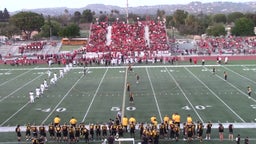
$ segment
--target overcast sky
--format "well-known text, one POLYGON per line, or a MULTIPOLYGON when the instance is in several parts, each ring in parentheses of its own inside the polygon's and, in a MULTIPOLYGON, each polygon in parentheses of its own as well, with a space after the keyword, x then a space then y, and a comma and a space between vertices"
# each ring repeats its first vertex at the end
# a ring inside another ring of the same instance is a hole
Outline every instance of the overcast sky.
MULTIPOLYGON (((60 7, 75 8, 79 8, 84 7, 89 4, 97 4, 114 5, 122 7, 126 7, 127 0, 0 0, 0 10, 2 10, 6 7, 9 12, 25 9, 45 8, 50 7, 60 7)), ((199 1, 204 3, 209 2, 225 1, 234 2, 239 2, 254 1, 252 0, 128 0, 129 4, 130 7, 139 6, 143 6, 147 5, 148 6, 152 5, 165 4, 185 4, 189 3, 193 1, 199 1)))

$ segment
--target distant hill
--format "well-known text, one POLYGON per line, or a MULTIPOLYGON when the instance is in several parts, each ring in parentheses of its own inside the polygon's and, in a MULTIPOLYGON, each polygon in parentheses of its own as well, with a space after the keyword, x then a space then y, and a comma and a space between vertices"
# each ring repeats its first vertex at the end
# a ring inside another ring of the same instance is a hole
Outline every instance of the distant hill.
MULTIPOLYGON (((184 5, 180 4, 172 5, 165 5, 145 6, 133 7, 129 7, 129 13, 139 14, 143 15, 148 14, 156 14, 157 10, 164 10, 167 14, 171 14, 177 10, 178 9, 184 10, 188 12, 193 14, 198 13, 212 14, 221 13, 242 12, 242 13, 251 12, 253 13, 256 12, 256 1, 251 1, 253 2, 242 2, 238 3, 228 2, 214 2, 210 3, 194 2, 184 5)), ((81 12, 84 10, 89 9, 93 11, 97 14, 101 12, 105 13, 106 12, 107 14, 111 13, 111 10, 118 10, 121 14, 125 14, 126 12, 126 8, 124 7, 120 7, 111 5, 95 4, 91 4, 84 7, 78 8, 59 7, 53 8, 28 9, 24 9, 21 11, 30 11, 43 14, 44 15, 49 15, 54 16, 63 14, 65 9, 67 9, 68 10, 70 14, 74 14, 75 11, 79 11, 81 12)), ((13 13, 16 13, 20 11, 17 11, 13 13)))

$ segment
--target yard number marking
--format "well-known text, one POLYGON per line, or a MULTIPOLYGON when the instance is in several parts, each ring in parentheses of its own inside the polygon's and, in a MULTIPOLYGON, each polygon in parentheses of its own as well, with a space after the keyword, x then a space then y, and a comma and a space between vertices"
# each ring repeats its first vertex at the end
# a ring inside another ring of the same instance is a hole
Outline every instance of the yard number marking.
MULTIPOLYGON (((197 105, 194 107, 198 110, 204 110, 209 107, 213 107, 212 106, 208 105, 205 106, 201 105, 197 105)), ((182 109, 187 110, 191 110, 192 108, 190 106, 186 105, 187 106, 182 107, 182 109)))
POLYGON ((247 71, 256 71, 256 68, 245 68, 242 70, 247 71))
POLYGON ((0 75, 10 75, 12 73, 6 72, 4 73, 0 73, 0 75))
MULTIPOLYGON (((46 108, 44 109, 40 108, 36 108, 36 110, 44 112, 50 112, 51 110, 51 108, 46 108)), ((62 107, 58 108, 57 107, 56 112, 63 112, 67 110, 66 108, 62 107)))
POLYGON ((255 105, 249 105, 254 109, 256 109, 256 105, 254 104, 255 105))
MULTIPOLYGON (((126 110, 131 111, 135 111, 136 109, 136 107, 130 106, 126 107, 126 110)), ((112 106, 111 111, 119 111, 122 110, 118 107, 113 107, 112 106)))

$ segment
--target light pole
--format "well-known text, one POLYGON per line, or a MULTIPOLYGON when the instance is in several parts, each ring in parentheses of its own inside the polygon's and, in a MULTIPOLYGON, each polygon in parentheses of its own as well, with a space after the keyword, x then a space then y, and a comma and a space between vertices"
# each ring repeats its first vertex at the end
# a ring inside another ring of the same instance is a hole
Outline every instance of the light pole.
POLYGON ((128 16, 129 18, 128 9, 128 0, 126 0, 126 11, 127 21, 127 25, 128 23, 128 16))

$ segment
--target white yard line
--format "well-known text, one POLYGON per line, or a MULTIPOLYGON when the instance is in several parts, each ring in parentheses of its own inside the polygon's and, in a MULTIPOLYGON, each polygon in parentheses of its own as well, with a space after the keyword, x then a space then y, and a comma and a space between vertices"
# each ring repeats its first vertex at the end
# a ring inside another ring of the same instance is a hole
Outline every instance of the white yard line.
POLYGON ((237 113, 224 102, 216 93, 212 90, 203 82, 188 69, 189 68, 184 67, 192 76, 198 80, 201 84, 205 86, 205 88, 206 88, 218 99, 235 115, 243 122, 245 122, 245 120, 240 117, 237 113))
POLYGON ((77 84, 84 76, 85 75, 81 75, 80 77, 73 85, 63 97, 59 102, 52 110, 48 115, 41 123, 42 124, 44 124, 49 117, 53 114, 53 112, 57 111, 56 110, 62 102, 68 95, 71 91, 77 84))
POLYGON ((238 88, 234 85, 228 81, 225 81, 225 79, 218 75, 216 75, 216 76, 226 82, 231 86, 237 90, 238 91, 245 96, 251 98, 249 99, 255 102, 256 102, 256 99, 252 98, 254 97, 249 97, 247 93, 238 88))
POLYGON ((3 98, 0 99, 0 103, 1 102, 10 96, 15 93, 29 84, 43 75, 44 74, 42 74, 38 76, 32 80, 18 88, 19 89, 14 90, 13 92, 8 95, 3 97, 3 98))
POLYGON ((17 111, 7 119, 3 122, 2 122, 0 126, 2 126, 12 118, 19 112, 25 108, 30 102, 28 102, 24 105, 17 111))
POLYGON ((182 93, 183 95, 186 99, 196 114, 202 123, 204 123, 204 121, 199 114, 195 108, 192 103, 187 96, 179 84, 176 80, 172 75, 168 69, 167 68, 166 66, 165 68, 168 73, 170 77, 171 75, 171 77, 175 83, 182 93))
POLYGON ((150 76, 148 72, 148 69, 146 68, 147 75, 149 79, 150 84, 153 94, 156 105, 159 115, 161 122, 163 121, 162 117, 159 106, 156 96, 155 91, 153 87, 152 82, 150 76))
MULTIPOLYGON (((240 74, 236 72, 231 69, 230 69, 225 66, 221 66, 227 70, 231 71, 232 72, 245 79, 255 84, 256 84, 256 82, 240 74)), ((248 67, 242 66, 246 68, 248 67)))
POLYGON ((87 117, 88 114, 92 105, 92 103, 93 103, 96 96, 103 81, 105 77, 107 72, 108 72, 108 67, 104 74, 99 84, 93 97, 89 105, 89 107, 88 107, 86 112, 82 120, 82 122, 84 122, 86 117, 87 117))
MULTIPOLYGON (((2 86, 9 82, 14 80, 17 79, 17 78, 22 76, 33 70, 34 69, 32 69, 28 71, 16 76, 17 77, 14 77, 11 79, 0 84, 0 86, 2 86)), ((8 70, 11 71, 13 70, 8 70)))
MULTIPOLYGON (((0 86, 4 85, 5 83, 9 83, 7 82, 14 80, 12 79, 17 79, 15 78, 19 76, 19 75, 15 77, 0 84, 0 86)), ((4 72, 4 74, 7 73, 9 73, 13 70, 9 70, 6 72, 4 72)), ((20 75, 21 75, 21 74, 20 73, 20 75)))
POLYGON ((121 119, 122 120, 125 114, 125 108, 126 94, 126 90, 127 78, 128 74, 126 73, 128 73, 128 69, 126 67, 125 76, 124 86, 123 95, 122 108, 121 114, 122 112, 121 119))

